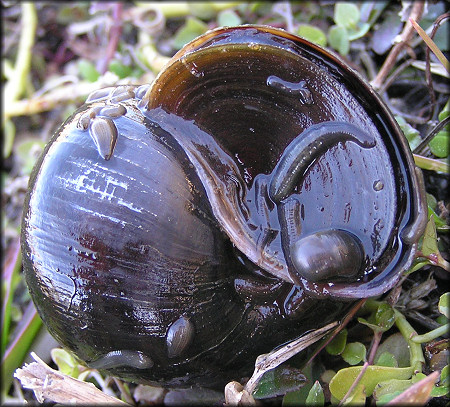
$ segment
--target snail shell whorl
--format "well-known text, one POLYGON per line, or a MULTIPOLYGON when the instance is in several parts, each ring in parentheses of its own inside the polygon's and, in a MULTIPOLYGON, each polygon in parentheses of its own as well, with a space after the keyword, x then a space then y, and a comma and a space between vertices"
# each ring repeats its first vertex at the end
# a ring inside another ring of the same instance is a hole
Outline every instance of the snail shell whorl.
POLYGON ((27 284, 38 311, 52 335, 84 361, 127 379, 173 386, 216 385, 251 373, 255 357, 317 325, 317 315, 332 316, 340 307, 340 300, 380 295, 393 286, 414 257, 415 246, 426 220, 423 192, 410 191, 423 186, 406 143, 395 121, 374 91, 359 76, 334 55, 298 37, 270 27, 247 26, 213 30, 185 45, 150 86, 106 88, 93 93, 79 110, 63 124, 44 151, 32 174, 25 204, 21 239, 27 284))

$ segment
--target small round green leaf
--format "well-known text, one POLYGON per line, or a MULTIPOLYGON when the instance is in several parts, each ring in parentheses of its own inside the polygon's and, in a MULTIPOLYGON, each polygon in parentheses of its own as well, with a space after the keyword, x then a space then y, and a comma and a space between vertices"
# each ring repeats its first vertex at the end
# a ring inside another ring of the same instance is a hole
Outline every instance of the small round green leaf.
POLYGON ((351 3, 341 2, 337 2, 335 6, 334 13, 334 20, 337 25, 346 28, 355 28, 360 19, 360 12, 358 8, 355 4, 351 3))
POLYGON ((77 377, 79 372, 78 368, 78 364, 71 354, 65 350, 60 348, 55 348, 51 350, 51 357, 54 362, 58 367, 59 371, 63 373, 72 377, 77 377))
POLYGON ((431 151, 436 157, 443 158, 447 157, 449 154, 450 132, 446 131, 440 131, 429 143, 429 147, 431 151))
POLYGON ((331 47, 338 51, 342 55, 347 55, 350 48, 350 44, 347 31, 345 27, 337 26, 336 25, 331 27, 328 33, 328 41, 331 47))
POLYGON ((300 36, 320 46, 326 47, 325 46, 327 45, 327 41, 326 34, 320 29, 314 26, 307 24, 304 24, 300 25, 297 32, 299 36, 300 36))
POLYGON ((353 342, 346 345, 344 350, 341 355, 346 362, 351 365, 355 365, 361 362, 366 360, 366 351, 367 351, 365 347, 362 343, 358 342, 353 342))
POLYGON ((192 40, 197 37, 204 33, 208 30, 208 25, 194 17, 187 17, 185 24, 178 29, 173 38, 173 46, 175 49, 179 49, 192 40))
POLYGON ((379 366, 395 367, 399 367, 397 361, 395 357, 392 353, 386 351, 386 352, 381 353, 379 357, 375 360, 375 364, 379 366))
POLYGON ((345 347, 347 338, 347 331, 348 330, 344 329, 336 335, 330 343, 326 346, 326 350, 329 354, 334 355, 338 355, 342 353, 345 347))
POLYGON ((80 59, 77 63, 78 69, 82 78, 90 82, 94 82, 98 79, 100 75, 93 63, 85 59, 80 59))
POLYGON ((132 71, 132 67, 124 65, 124 64, 116 60, 112 60, 110 63, 108 68, 111 72, 116 74, 120 79, 126 78, 130 76, 132 71))
POLYGON ((240 25, 242 22, 241 18, 239 16, 235 11, 231 10, 224 10, 220 12, 219 13, 217 17, 217 22, 219 26, 223 26, 227 27, 240 25))

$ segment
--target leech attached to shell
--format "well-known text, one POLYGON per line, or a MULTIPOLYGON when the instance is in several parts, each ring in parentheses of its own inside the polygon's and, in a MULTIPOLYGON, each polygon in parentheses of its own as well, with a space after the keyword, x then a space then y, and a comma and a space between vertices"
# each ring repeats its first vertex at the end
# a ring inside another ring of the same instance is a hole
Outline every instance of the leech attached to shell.
POLYGON ((105 160, 109 160, 112 155, 117 141, 118 133, 117 129, 112 119, 101 117, 96 117, 92 119, 89 125, 89 133, 94 141, 99 153, 105 160))
POLYGON ((273 173, 269 191, 271 199, 275 202, 280 202, 291 194, 299 176, 303 174, 314 159, 339 142, 349 141, 354 142, 364 148, 370 148, 376 145, 375 139, 373 137, 352 124, 344 122, 324 122, 312 126, 305 130, 301 135, 294 139, 291 143, 285 150, 273 173))
POLYGON ((305 81, 301 81, 297 83, 286 81, 274 75, 272 75, 267 78, 267 84, 283 93, 294 96, 298 96, 299 100, 304 104, 309 105, 313 103, 313 100, 311 92, 307 87, 305 81))
POLYGON ((131 350, 117 350, 109 352, 105 355, 89 363, 89 367, 96 369, 112 369, 122 367, 129 367, 137 369, 147 369, 152 367, 153 363, 152 359, 143 353, 139 351, 131 350))
POLYGON ((170 358, 174 358, 179 356, 189 347, 192 342, 194 335, 195 330, 193 325, 191 321, 183 315, 171 325, 168 330, 166 337, 168 356, 170 358))

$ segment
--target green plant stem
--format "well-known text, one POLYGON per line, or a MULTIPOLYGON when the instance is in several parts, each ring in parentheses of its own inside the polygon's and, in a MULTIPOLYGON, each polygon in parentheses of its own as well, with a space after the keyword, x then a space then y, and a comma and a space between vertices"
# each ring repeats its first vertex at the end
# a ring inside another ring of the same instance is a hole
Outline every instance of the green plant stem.
MULTIPOLYGON (((151 9, 157 9, 162 12, 165 18, 177 18, 184 17, 188 15, 192 14, 192 7, 190 2, 180 1, 172 2, 174 1, 169 1, 165 2, 137 2, 136 5, 151 9)), ((212 8, 216 12, 217 12, 233 7, 242 3, 238 1, 230 2, 222 2, 217 1, 215 2, 208 3, 208 6, 212 8)))
POLYGON ((415 373, 422 372, 422 367, 425 362, 424 356, 422 350, 421 345, 412 341, 411 338, 417 335, 417 333, 409 323, 404 316, 404 315, 394 308, 395 322, 397 327, 407 342, 409 347, 410 357, 410 363, 413 368, 415 373))
POLYGON ((411 338, 411 341, 419 344, 429 342, 447 333, 450 327, 450 323, 443 325, 425 334, 421 335, 416 335, 411 338))
POLYGON ((4 100, 7 104, 17 100, 26 89, 27 77, 30 71, 32 52, 32 48, 34 44, 37 22, 37 13, 33 2, 27 2, 22 4, 22 29, 14 71, 5 87, 4 94, 4 100))
POLYGON ((413 154, 414 160, 417 166, 423 169, 437 171, 445 173, 450 173, 450 166, 448 162, 443 161, 422 156, 415 154, 413 154))

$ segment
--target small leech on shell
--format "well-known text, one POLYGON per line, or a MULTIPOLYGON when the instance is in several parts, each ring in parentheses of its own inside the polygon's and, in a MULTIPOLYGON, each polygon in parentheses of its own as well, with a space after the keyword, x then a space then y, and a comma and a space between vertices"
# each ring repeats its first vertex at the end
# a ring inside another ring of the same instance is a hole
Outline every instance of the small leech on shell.
POLYGON ((168 356, 170 358, 174 358, 179 356, 189 347, 192 342, 194 335, 195 330, 193 325, 191 321, 183 315, 169 327, 166 337, 168 356))
POLYGON ((151 368, 154 364, 151 358, 140 351, 130 350, 116 350, 109 352, 105 355, 89 363, 89 367, 96 369, 111 369, 119 367, 130 367, 138 369, 146 369, 151 368))
POLYGON ((101 117, 96 117, 92 119, 89 125, 89 133, 93 140, 97 148, 99 153, 103 159, 108 160, 110 159, 113 153, 117 140, 118 132, 113 120, 107 118, 101 117))

